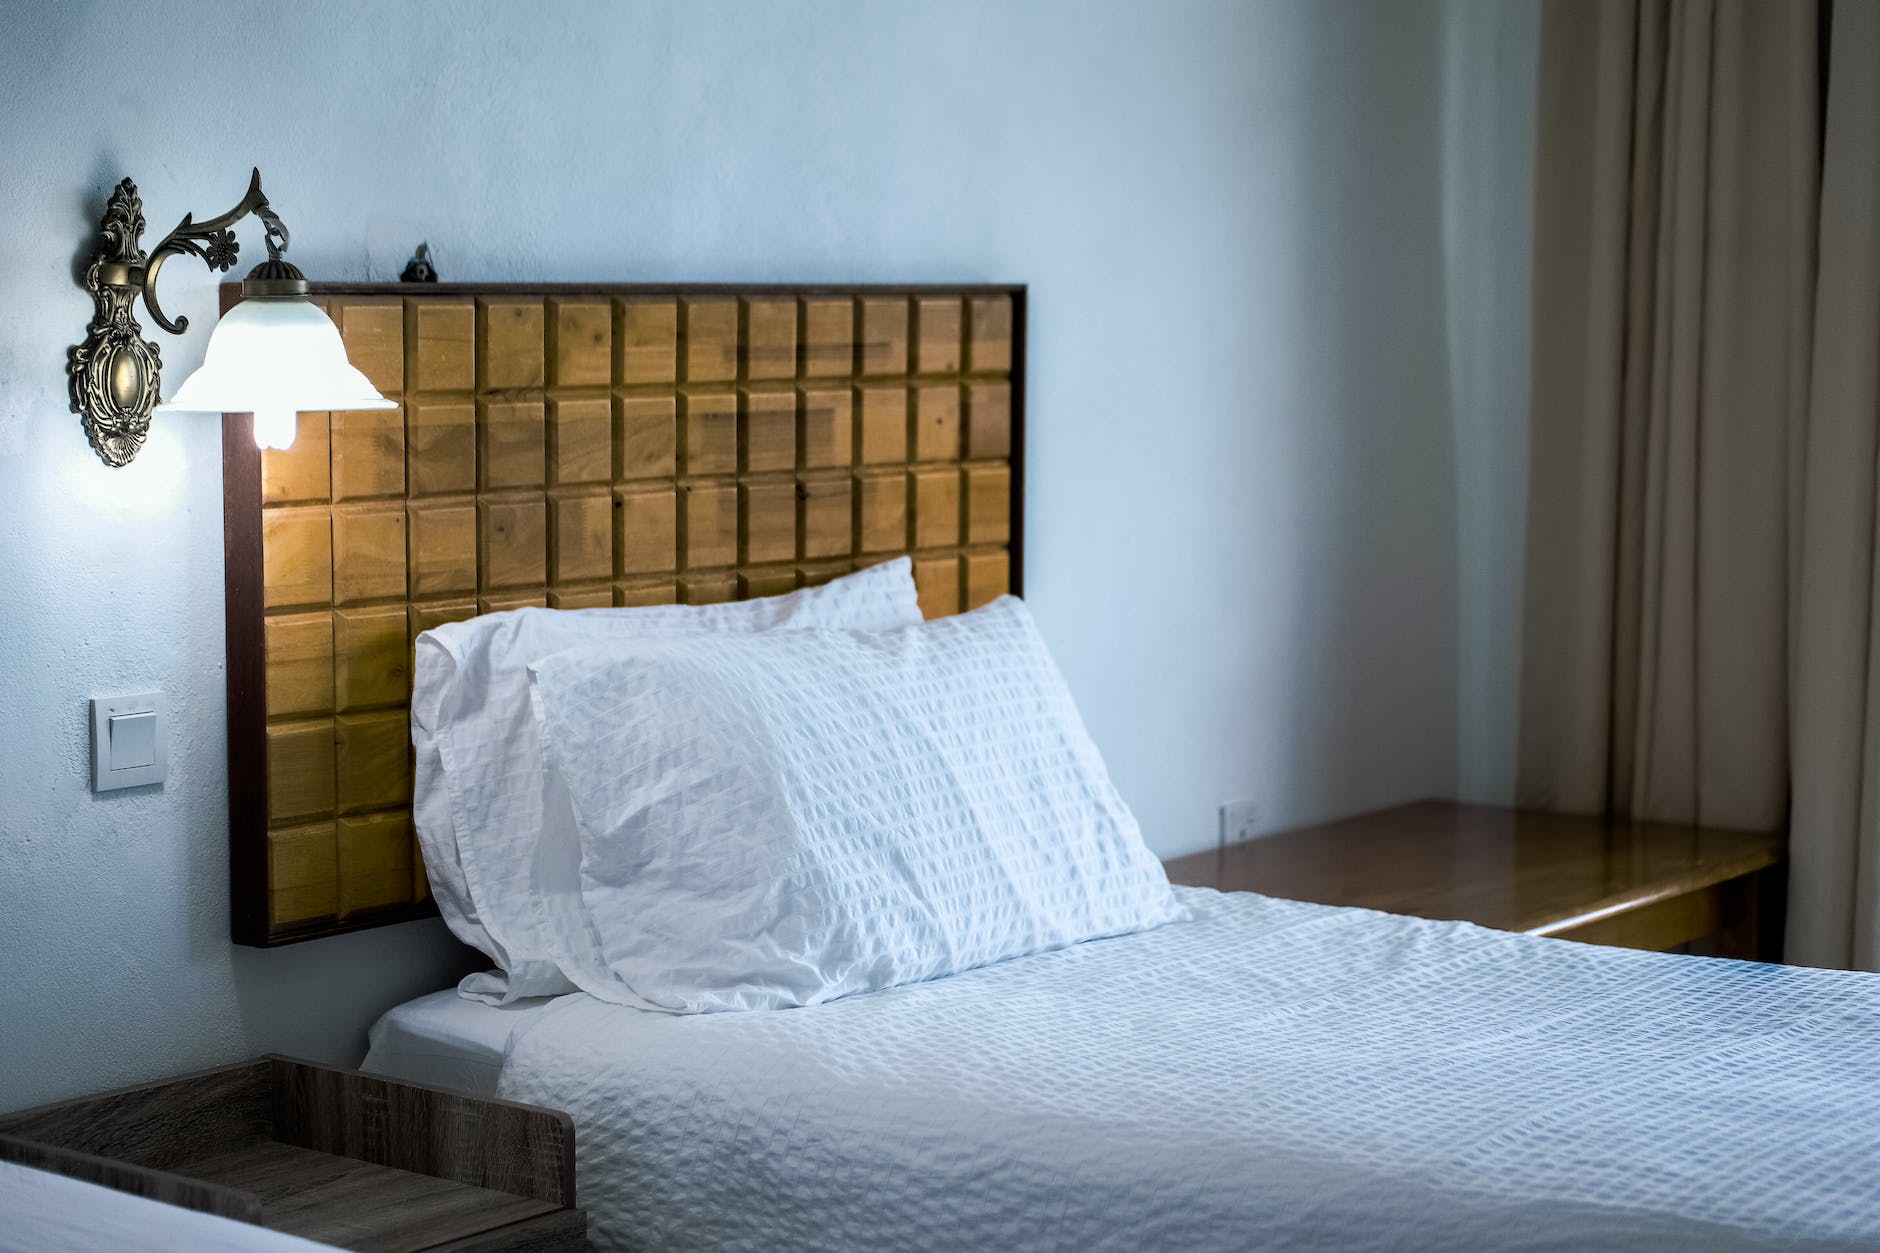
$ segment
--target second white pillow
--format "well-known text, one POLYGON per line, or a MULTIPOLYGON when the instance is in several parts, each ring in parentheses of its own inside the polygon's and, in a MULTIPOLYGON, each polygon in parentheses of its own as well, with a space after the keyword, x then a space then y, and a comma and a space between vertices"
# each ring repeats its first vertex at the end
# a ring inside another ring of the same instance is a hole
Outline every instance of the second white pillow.
POLYGON ((802 630, 760 636, 654 640, 560 653, 532 665, 534 705, 551 769, 550 821, 569 821, 579 833, 583 911, 564 910, 552 929, 561 967, 584 990, 604 1000, 679 1013, 796 1006, 938 976, 1079 941, 1145 929, 1180 915, 1163 872, 1113 785, 1023 604, 1009 596, 973 613, 886 632, 802 630))

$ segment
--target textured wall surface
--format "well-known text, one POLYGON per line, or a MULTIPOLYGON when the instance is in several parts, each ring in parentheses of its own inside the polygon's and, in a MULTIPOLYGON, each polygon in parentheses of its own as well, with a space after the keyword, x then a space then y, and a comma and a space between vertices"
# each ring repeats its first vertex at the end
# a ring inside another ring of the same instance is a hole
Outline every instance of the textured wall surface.
POLYGON ((1458 793, 1469 799, 1506 805, 1513 802, 1520 710, 1520 631, 1527 493, 1527 424, 1540 0, 1443 0, 1442 167, 1445 298, 1456 454, 1458 611, 1458 793))
MULTIPOLYGON (((1258 797, 1268 827, 1454 789, 1457 769, 1458 462, 1449 410, 1441 186, 1443 22, 1431 3, 1077 0, 498 5, 325 2, 282 5, 21 3, 1 8, 0 371, 0 746, 0 1109, 274 1049, 351 1061, 377 1012, 455 977, 465 957, 437 924, 417 924, 267 953, 227 943, 220 470, 214 419, 162 419, 133 468, 105 469, 66 410, 64 356, 91 312, 73 277, 111 184, 128 174, 141 184, 154 241, 187 211, 215 214, 236 200, 254 163, 293 233, 292 257, 315 278, 391 279, 421 237, 450 279, 1012 281, 1031 283, 1028 596, 1151 843, 1165 855, 1207 846, 1222 799, 1258 797), (85 698, 151 687, 170 697, 170 780, 160 787, 93 796, 87 788, 85 698), (137 46, 122 78, 99 70, 137 46)), ((164 306, 198 325, 161 345, 171 387, 201 359, 216 280, 187 257, 164 271, 164 306)), ((252 222, 239 229, 249 261, 261 251, 252 222)))

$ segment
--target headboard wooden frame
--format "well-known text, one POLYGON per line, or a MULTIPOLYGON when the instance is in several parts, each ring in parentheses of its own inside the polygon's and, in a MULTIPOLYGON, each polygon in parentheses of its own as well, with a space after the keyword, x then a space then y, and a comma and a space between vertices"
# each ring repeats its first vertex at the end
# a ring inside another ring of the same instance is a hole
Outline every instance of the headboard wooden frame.
MULTIPOLYGON (((377 413, 302 413, 292 449, 261 453, 246 415, 225 415, 223 433, 232 932, 237 943, 270 947, 434 914, 411 822, 410 643, 427 626, 526 603, 561 608, 742 599, 815 583, 909 553, 928 616, 957 612, 1022 587, 1026 288, 1000 285, 315 284, 311 295, 335 317, 352 360, 399 409, 377 413)), ((241 297, 232 283, 222 288, 224 313, 241 297)))

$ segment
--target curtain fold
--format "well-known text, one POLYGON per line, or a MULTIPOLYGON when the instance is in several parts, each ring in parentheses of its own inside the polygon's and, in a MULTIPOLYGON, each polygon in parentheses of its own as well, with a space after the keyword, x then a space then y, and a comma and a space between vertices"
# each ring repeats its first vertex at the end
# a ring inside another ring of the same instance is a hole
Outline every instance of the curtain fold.
POLYGON ((1534 806, 1730 826, 1790 829, 1789 961, 1880 970, 1880 0, 1546 0, 1542 28, 1532 450, 1519 796, 1534 806))
POLYGON ((1819 99, 1815 5, 1734 0, 1553 0, 1544 8, 1536 234, 1534 376, 1519 798, 1540 807, 1722 825, 1774 827, 1786 813, 1793 433, 1806 407, 1814 261, 1819 99))
POLYGON ((1880 969, 1880 667, 1877 480, 1880 476, 1880 71, 1880 3, 1843 1, 1832 9, 1819 219, 1821 258, 1815 301, 1811 391, 1800 492, 1802 515, 1796 621, 1790 892, 1786 958, 1803 964, 1880 969))

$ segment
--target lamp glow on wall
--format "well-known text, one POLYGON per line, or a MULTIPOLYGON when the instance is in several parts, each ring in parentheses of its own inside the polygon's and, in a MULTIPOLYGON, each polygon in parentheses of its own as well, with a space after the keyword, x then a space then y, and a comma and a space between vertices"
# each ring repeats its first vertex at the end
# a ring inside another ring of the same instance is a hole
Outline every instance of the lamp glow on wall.
POLYGON ((152 414, 198 411, 254 414, 255 441, 263 448, 287 448, 294 440, 298 411, 395 409, 347 359, 339 332, 324 312, 309 301, 306 277, 282 256, 288 244, 287 230, 268 205, 256 169, 245 197, 229 212, 199 224, 189 215, 147 256, 138 244, 145 224, 137 188, 125 178, 113 192, 101 223, 103 245, 86 270, 85 285, 96 307, 85 341, 70 350, 71 408, 80 415, 91 445, 108 465, 122 466, 133 460, 147 436, 152 414), (269 256, 243 280, 243 299, 216 324, 200 368, 187 377, 169 402, 160 404, 160 355, 156 344, 144 340, 132 307, 140 294, 154 322, 173 335, 187 331, 188 319, 166 317, 155 296, 155 278, 167 257, 188 252, 222 273, 232 268, 240 250, 230 227, 251 212, 263 222, 269 256))

